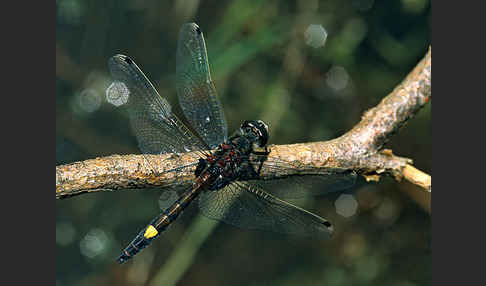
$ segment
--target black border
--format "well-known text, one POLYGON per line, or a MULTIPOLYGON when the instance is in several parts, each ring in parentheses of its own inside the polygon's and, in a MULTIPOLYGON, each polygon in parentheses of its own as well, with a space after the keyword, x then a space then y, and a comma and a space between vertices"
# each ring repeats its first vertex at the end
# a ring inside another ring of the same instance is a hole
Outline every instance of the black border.
POLYGON ((55 10, 46 2, 9 2, 8 4, 20 4, 4 6, 2 45, 2 58, 7 65, 3 67, 4 73, 3 86, 9 88, 2 91, 2 143, 6 145, 2 148, 4 169, 3 181, 7 183, 3 185, 2 259, 8 265, 2 273, 12 277, 4 277, 5 281, 15 281, 14 284, 23 285, 34 279, 36 284, 52 284, 55 277, 52 270, 55 265, 55 242, 54 238, 55 222, 54 193, 51 197, 48 192, 53 192, 53 177, 51 164, 52 156, 50 151, 54 143, 54 136, 51 131, 55 106, 55 88, 52 75, 49 71, 56 68, 52 58, 54 54, 55 33, 51 33, 55 23, 55 10), (5 16, 12 13, 10 17, 5 16))

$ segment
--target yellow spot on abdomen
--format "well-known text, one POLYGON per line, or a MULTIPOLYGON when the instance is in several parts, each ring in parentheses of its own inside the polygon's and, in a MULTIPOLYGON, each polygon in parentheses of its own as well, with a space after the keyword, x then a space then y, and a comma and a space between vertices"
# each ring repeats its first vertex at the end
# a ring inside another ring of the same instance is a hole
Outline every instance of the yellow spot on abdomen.
POLYGON ((144 234, 144 237, 148 239, 153 237, 157 235, 158 233, 158 232, 155 227, 154 227, 151 225, 149 225, 146 230, 144 234))

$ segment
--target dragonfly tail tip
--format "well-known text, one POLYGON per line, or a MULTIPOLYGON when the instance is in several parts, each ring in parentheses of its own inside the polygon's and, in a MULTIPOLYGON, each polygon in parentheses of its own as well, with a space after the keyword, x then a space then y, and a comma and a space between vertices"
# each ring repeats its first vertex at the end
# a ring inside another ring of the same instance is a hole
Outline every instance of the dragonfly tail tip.
POLYGON ((125 255, 121 255, 117 258, 117 262, 120 264, 122 264, 127 261, 130 257, 129 257, 125 255))

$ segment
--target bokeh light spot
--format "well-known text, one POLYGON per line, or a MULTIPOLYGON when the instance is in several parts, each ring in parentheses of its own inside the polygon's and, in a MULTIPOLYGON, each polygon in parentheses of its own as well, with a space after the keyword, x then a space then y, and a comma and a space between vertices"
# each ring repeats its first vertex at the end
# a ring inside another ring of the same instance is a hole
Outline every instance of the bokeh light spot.
POLYGON ((315 48, 323 47, 325 45, 327 38, 327 32, 322 25, 312 24, 311 23, 305 32, 306 44, 315 48))
POLYGON ((116 82, 111 83, 109 87, 106 90, 106 98, 108 102, 118 107, 126 103, 127 103, 130 92, 126 85, 122 82, 114 81, 116 82))
POLYGON ((326 75, 326 82, 329 87, 336 91, 339 91, 345 88, 348 84, 349 80, 349 76, 347 72, 344 67, 338 66, 333 66, 328 72, 326 75))
POLYGON ((100 229, 93 229, 87 233, 85 237, 81 240, 80 245, 80 250, 83 255, 89 258, 93 258, 99 255, 104 252, 108 244, 108 237, 104 231, 100 229))
POLYGON ((101 105, 101 99, 96 90, 89 88, 82 90, 77 96, 77 104, 79 108, 83 111, 87 113, 91 113, 97 110, 101 105))
POLYGON ((161 210, 165 210, 174 202, 178 199, 178 196, 176 192, 174 191, 166 190, 165 189, 159 197, 159 206, 161 210))
POLYGON ((72 243, 75 237, 76 231, 72 224, 70 223, 60 223, 56 224, 56 243, 62 246, 66 246, 72 243))
POLYGON ((359 11, 363 12, 367 11, 372 8, 373 4, 374 4, 374 0, 353 0, 351 3, 353 7, 359 11))
POLYGON ((358 206, 358 204, 356 200, 353 195, 345 194, 343 194, 339 196, 339 197, 335 202, 335 204, 336 212, 340 215, 344 217, 348 217, 352 216, 356 213, 358 206))

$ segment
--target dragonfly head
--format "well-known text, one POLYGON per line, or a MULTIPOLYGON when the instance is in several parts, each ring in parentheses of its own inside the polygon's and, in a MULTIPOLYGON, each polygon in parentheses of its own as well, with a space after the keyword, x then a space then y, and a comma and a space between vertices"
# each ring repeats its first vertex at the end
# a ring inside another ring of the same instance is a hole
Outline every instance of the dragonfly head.
POLYGON ((253 139, 255 144, 259 147, 263 147, 267 144, 269 136, 268 129, 268 125, 261 120, 248 120, 243 122, 240 128, 240 131, 242 135, 253 139))

